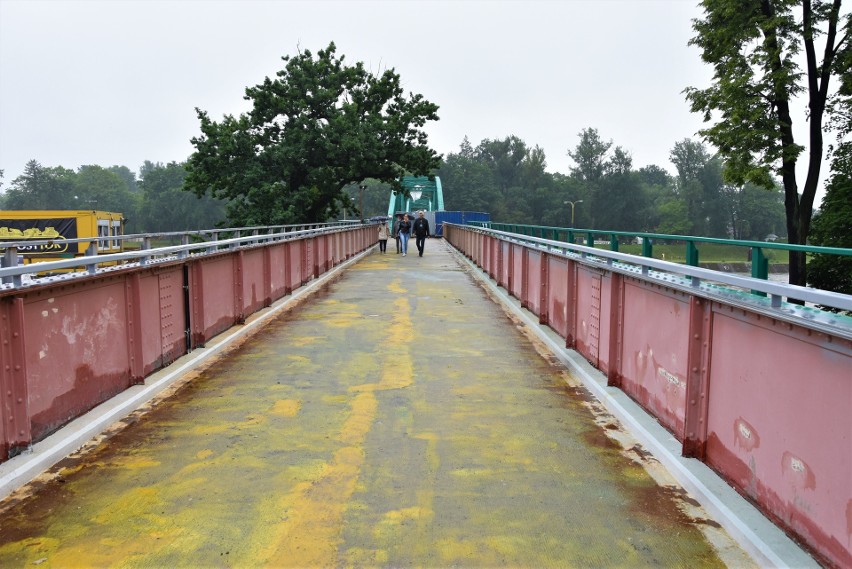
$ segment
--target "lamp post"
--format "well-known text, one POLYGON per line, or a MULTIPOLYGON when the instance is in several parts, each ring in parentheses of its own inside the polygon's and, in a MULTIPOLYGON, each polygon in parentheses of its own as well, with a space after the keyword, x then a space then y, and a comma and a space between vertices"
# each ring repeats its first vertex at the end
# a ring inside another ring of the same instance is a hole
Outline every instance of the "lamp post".
POLYGON ((364 190, 368 187, 364 184, 360 185, 359 184, 360 204, 360 211, 361 223, 365 222, 364 221, 363 197, 364 190))
POLYGON ((574 224, 574 215, 575 205, 583 202, 583 200, 577 200, 575 201, 565 201, 562 203, 566 204, 570 204, 571 206, 571 228, 573 228, 574 224))

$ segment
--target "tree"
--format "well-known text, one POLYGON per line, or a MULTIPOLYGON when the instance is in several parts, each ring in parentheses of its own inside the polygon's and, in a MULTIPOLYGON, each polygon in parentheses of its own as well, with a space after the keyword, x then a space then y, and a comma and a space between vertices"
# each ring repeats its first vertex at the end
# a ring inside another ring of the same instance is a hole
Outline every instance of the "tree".
POLYGON ((206 112, 196 109, 202 134, 190 140, 196 149, 188 161, 186 187, 201 197, 210 191, 215 198, 227 199, 230 222, 237 225, 255 225, 320 221, 336 216, 347 199, 343 187, 371 178, 400 187, 398 180, 404 174, 431 175, 440 162, 440 157, 428 145, 427 135, 422 129, 426 122, 438 120, 436 105, 413 93, 404 96, 399 75, 390 69, 378 76, 369 73, 361 62, 351 66, 345 64, 343 56, 337 57, 335 44, 331 43, 315 55, 306 49, 293 57, 284 57, 285 65, 274 79, 266 78, 262 84, 246 89, 245 97, 252 105, 251 111, 236 118, 227 114, 220 123, 211 120, 206 112))
POLYGON ((445 206, 449 211, 485 211, 493 213, 493 204, 499 195, 488 167, 484 162, 478 159, 476 153, 466 136, 458 153, 449 153, 438 171, 441 181, 444 194, 445 206))
POLYGON ((676 186, 677 195, 686 202, 688 215, 693 234, 711 237, 725 237, 727 220, 721 201, 721 192, 723 185, 720 161, 709 153, 702 143, 689 139, 685 139, 676 143, 669 156, 677 171, 676 186))
MULTIPOLYGON (((728 181, 738 185, 749 182, 768 189, 774 186, 773 176, 779 174, 784 187, 787 232, 789 243, 804 244, 807 240, 823 155, 823 130, 831 124, 831 115, 848 111, 848 100, 829 101, 831 83, 834 78, 847 76, 852 26, 852 14, 840 15, 841 0, 703 0, 704 18, 694 20, 693 28, 698 34, 689 42, 702 50, 702 59, 714 67, 713 84, 707 89, 688 88, 684 91, 693 111, 703 113, 705 122, 716 122, 700 132, 725 158, 725 174, 728 181), (807 176, 800 196, 795 164, 804 149, 794 138, 793 100, 801 93, 807 96, 808 143, 807 176), (806 69, 801 73, 796 56, 803 48, 806 56, 806 69), (817 60, 817 40, 824 41, 821 62, 817 60), (793 10, 796 5, 801 6, 801 17, 797 18, 793 10)), ((790 283, 805 285, 807 278, 805 253, 790 252, 790 283)))
POLYGON ((477 156, 487 164, 491 170, 493 178, 504 198, 508 196, 510 191, 521 186, 523 173, 523 164, 529 154, 529 150, 524 141, 513 135, 501 140, 484 139, 476 149, 477 156))
POLYGON ((28 209, 75 209, 79 207, 74 198, 73 179, 75 175, 73 171, 61 167, 51 168, 43 166, 36 160, 31 160, 26 164, 23 174, 14 179, 10 187, 5 193, 4 206, 7 209, 23 210, 28 209))
POLYGON ((636 174, 640 186, 645 197, 645 207, 638 212, 639 222, 638 226, 642 232, 657 232, 660 219, 658 206, 676 197, 674 178, 665 169, 653 164, 639 169, 636 174))
POLYGON ((782 189, 778 185, 774 190, 768 191, 748 182, 741 188, 734 188, 726 187, 726 197, 729 201, 730 213, 730 228, 734 238, 742 240, 765 240, 769 234, 784 236, 785 223, 784 198, 782 189))
POLYGON ((141 169, 142 179, 138 184, 143 193, 143 197, 139 215, 141 231, 147 233, 212 228, 225 219, 224 203, 206 196, 200 198, 184 190, 184 183, 186 172, 184 165, 174 162, 165 165, 146 161, 141 169))
POLYGON ((606 170, 607 154, 612 145, 612 141, 604 142, 600 137, 597 130, 593 128, 582 129, 579 135, 580 141, 573 151, 569 150, 568 155, 577 165, 571 169, 571 175, 586 182, 596 182, 602 178, 606 170))
POLYGON ((73 178, 74 198, 76 204, 73 208, 86 209, 95 209, 105 211, 121 212, 130 219, 135 219, 138 209, 137 198, 130 190, 124 178, 119 174, 111 170, 95 165, 85 165, 80 167, 73 178))
POLYGON ((139 191, 137 184, 138 184, 135 173, 125 166, 114 165, 107 169, 120 177, 125 181, 128 190, 133 193, 139 191))

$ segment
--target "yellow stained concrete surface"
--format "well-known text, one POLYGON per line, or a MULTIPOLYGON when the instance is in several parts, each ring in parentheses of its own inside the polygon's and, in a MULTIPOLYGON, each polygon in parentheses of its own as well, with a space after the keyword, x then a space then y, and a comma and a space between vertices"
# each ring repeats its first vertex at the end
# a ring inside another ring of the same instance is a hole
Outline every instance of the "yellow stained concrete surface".
POLYGON ((643 466, 643 453, 632 455, 606 431, 616 431, 558 365, 539 354, 529 340, 450 255, 442 241, 429 240, 425 257, 375 254, 357 264, 312 300, 279 317, 240 347, 210 365, 169 398, 130 419, 95 448, 62 461, 52 472, 6 500, 0 511, 0 567, 365 567, 369 566, 656 567, 721 567, 725 559, 750 562, 699 514, 677 488, 657 481, 643 466))

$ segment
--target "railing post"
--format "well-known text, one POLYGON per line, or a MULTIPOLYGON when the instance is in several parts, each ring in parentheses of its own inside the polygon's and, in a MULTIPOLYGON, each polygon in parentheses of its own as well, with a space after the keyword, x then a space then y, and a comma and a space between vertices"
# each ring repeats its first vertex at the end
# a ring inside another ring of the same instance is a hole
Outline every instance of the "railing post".
MULTIPOLYGON (((144 236, 142 239, 141 249, 144 251, 150 250, 151 246, 151 240, 150 236, 144 236)), ((139 261, 140 266, 146 266, 150 260, 150 256, 142 256, 139 261)))
POLYGON ((653 258, 653 245, 651 239, 648 237, 644 237, 642 243, 642 256, 649 258, 653 258))
POLYGON ((686 242, 686 263, 688 266, 692 266, 696 267, 699 266, 699 251, 694 242, 690 240, 686 242))
MULTIPOLYGON (((185 246, 189 245, 189 235, 184 233, 181 237, 181 246, 185 246)), ((179 250, 178 257, 180 259, 185 259, 190 255, 186 249, 179 250)))
POLYGON ((613 235, 610 235, 610 250, 616 252, 620 251, 619 250, 619 242, 618 238, 615 234, 611 234, 613 235))
MULTIPOLYGON (((97 257, 98 255, 97 242, 91 242, 87 248, 85 254, 85 258, 97 257)), ((93 275, 97 273, 97 261, 87 262, 85 266, 88 274, 93 275)))
MULTIPOLYGON (((9 247, 4 252, 2 260, 2 267, 13 267, 17 266, 18 255, 17 254, 17 247, 9 247)), ((17 288, 21 286, 22 282, 22 277, 19 275, 8 277, 3 277, 2 281, 4 284, 11 283, 17 288)))
MULTIPOLYGON (((755 246, 751 248, 752 254, 752 259, 751 276, 758 279, 767 280, 768 276, 768 260, 764 254, 762 248, 758 246, 755 246)), ((759 296, 767 296, 763 292, 752 290, 752 293, 759 296)))

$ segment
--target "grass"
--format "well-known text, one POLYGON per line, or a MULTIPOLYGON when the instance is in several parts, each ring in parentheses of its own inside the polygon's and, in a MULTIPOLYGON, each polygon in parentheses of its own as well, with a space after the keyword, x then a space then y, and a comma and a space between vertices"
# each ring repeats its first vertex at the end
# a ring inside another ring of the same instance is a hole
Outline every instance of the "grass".
MULTIPOLYGON (((750 262, 749 257, 750 248, 742 246, 707 243, 698 245, 699 257, 699 263, 743 263, 750 262)), ((686 244, 668 245, 654 245, 653 247, 653 258, 680 263, 686 263, 686 244)), ((783 251, 764 249, 764 253, 770 264, 787 263, 787 256, 783 251)), ((619 245, 619 252, 636 255, 642 255, 642 246, 635 244, 619 245)), ((596 245, 597 248, 609 249, 609 245, 596 245)))

